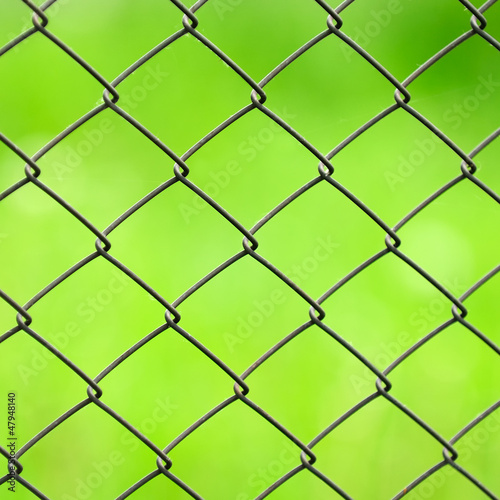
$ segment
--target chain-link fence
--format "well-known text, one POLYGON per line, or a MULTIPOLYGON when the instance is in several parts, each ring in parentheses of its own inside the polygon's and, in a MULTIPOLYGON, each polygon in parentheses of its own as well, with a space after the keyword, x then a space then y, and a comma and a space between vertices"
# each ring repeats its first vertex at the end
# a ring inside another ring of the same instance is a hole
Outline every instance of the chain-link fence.
MULTIPOLYGON (((29 11, 31 26, 1 47, 4 117, 25 117, 0 132, 3 150, 0 243, 3 247, 2 322, 8 329, 0 338, 6 381, 7 440, 0 448, 8 466, 2 479, 3 497, 14 491, 21 498, 384 498, 484 498, 498 498, 498 362, 496 273, 498 156, 485 156, 499 135, 497 105, 500 14, 493 0, 478 6, 466 0, 419 6, 411 0, 376 3, 348 0, 337 6, 322 0, 295 3, 201 0, 189 7, 179 0, 145 3, 144 34, 163 38, 145 51, 133 24, 124 23, 122 40, 111 46, 103 38, 79 47, 64 30, 64 12, 78 20, 88 6, 66 1, 10 0, 1 9, 29 11), (29 88, 57 68, 57 57, 72 65, 55 70, 61 102, 48 101, 38 116, 34 104, 45 100, 29 88), (432 224, 443 212, 421 215, 444 205, 459 230, 432 224), (280 82, 297 66, 289 81, 306 89, 301 98, 280 82), (62 113, 63 131, 46 138, 40 130, 58 128, 62 113), (126 193, 127 210, 116 204, 115 192, 126 193), (122 68, 127 50, 142 55, 122 68), (102 100, 90 109, 86 103, 103 90, 102 100), (255 68, 243 69, 243 54, 249 54, 255 68), (165 37, 165 30, 180 21, 183 27, 165 37), (104 72, 107 54, 119 61, 104 72), (181 101, 175 112, 158 104, 181 101), (432 80, 436 66, 442 68, 442 82, 432 80), (65 106, 72 106, 79 119, 64 115, 65 106), (146 192, 139 198, 129 185, 140 185, 146 192), (390 122, 370 143, 364 139, 390 122), (319 88, 333 91, 312 101, 319 88), (265 46, 281 62, 263 56, 265 46), (470 321, 468 303, 479 313, 470 321), (406 141, 406 152, 398 157, 399 144, 406 141), (431 73, 429 87, 417 86, 431 73), (34 155, 28 152, 40 141, 43 145, 34 155), (414 22, 415 33, 402 33, 414 22), (102 224, 109 212, 114 222, 102 224), (271 37, 265 16, 274 27, 271 37)), ((97 31, 105 33, 123 12, 112 2, 102 6, 104 21, 97 31)), ((100 12, 82 21, 81 38, 86 39, 100 12)))

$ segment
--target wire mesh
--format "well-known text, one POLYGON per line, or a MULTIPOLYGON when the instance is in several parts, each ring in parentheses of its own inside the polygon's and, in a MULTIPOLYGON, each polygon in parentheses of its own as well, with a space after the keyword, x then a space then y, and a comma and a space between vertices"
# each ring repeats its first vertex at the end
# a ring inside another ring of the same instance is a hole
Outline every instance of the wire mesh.
POLYGON ((179 0, 172 0, 183 26, 144 55, 110 82, 50 29, 50 13, 57 0, 49 0, 39 6, 30 0, 20 0, 32 10, 32 26, 0 49, 0 56, 4 56, 31 37, 44 37, 79 65, 103 90, 102 101, 50 141, 32 157, 1 133, 0 140, 25 164, 24 177, 3 191, 0 196, 2 202, 29 185, 46 194, 96 238, 94 251, 81 259, 23 304, 8 290, 0 290, 0 296, 16 315, 16 325, 0 337, 0 343, 6 347, 15 336, 27 335, 52 354, 81 380, 82 399, 23 445, 13 455, 2 445, 1 451, 8 464, 8 472, 0 479, 3 484, 15 480, 17 486, 39 498, 50 498, 30 480, 30 468, 23 468, 23 461, 41 440, 46 439, 60 426, 90 405, 107 414, 152 452, 151 471, 121 494, 118 498, 137 497, 148 483, 158 477, 174 483, 193 499, 204 497, 177 473, 172 452, 182 446, 185 440, 230 406, 240 404, 268 423, 292 445, 297 455, 297 464, 261 491, 257 498, 262 499, 270 496, 298 474, 311 474, 343 499, 355 498, 334 476, 325 474, 318 465, 315 447, 352 417, 376 400, 384 400, 419 427, 441 447, 443 455, 392 498, 402 498, 443 468, 452 468, 475 487, 479 495, 497 499, 499 495, 461 465, 456 445, 497 410, 500 401, 486 408, 472 421, 463 423, 461 430, 451 437, 442 436, 433 426, 394 395, 391 374, 415 353, 455 324, 460 324, 475 338, 497 355, 500 351, 495 342, 468 320, 467 299, 499 272, 500 264, 458 296, 403 251, 402 228, 412 224, 414 218, 446 193, 464 183, 469 183, 496 203, 500 202, 498 194, 477 176, 475 157, 499 137, 500 128, 493 131, 468 153, 413 106, 409 87, 438 62, 473 38, 500 51, 500 44, 487 30, 487 13, 497 0, 489 0, 479 7, 466 0, 457 1, 456 9, 465 8, 470 15, 470 27, 427 60, 403 80, 399 80, 373 55, 345 33, 343 16, 355 2, 347 0, 335 8, 322 0, 314 0, 324 11, 327 27, 287 57, 261 80, 257 81, 202 32, 197 12, 212 0, 201 0, 189 7, 179 0), (157 148, 173 166, 173 175, 124 212, 106 228, 101 229, 42 180, 44 171, 39 162, 65 139, 106 110, 111 110, 157 148), (151 131, 120 102, 120 85, 157 55, 187 36, 192 36, 224 63, 247 86, 250 96, 248 103, 203 137, 181 156, 151 131), (80 273, 95 260, 105 261, 117 271, 133 281, 164 309, 165 323, 142 338, 95 376, 89 374, 37 331, 36 318, 30 310, 58 288, 67 279, 80 273), (130 217, 177 184, 208 205, 240 233, 242 249, 221 263, 174 300, 167 300, 150 284, 112 254, 114 231, 120 226, 126 227, 130 217), (103 402, 103 380, 155 338, 168 331, 183 338, 226 375, 233 385, 233 393, 195 421, 166 446, 154 442, 110 405, 103 402), (394 88, 394 103, 374 116, 325 154, 291 126, 285 118, 267 107, 266 85, 279 79, 282 72, 327 38, 336 38, 379 73, 394 88), (302 186, 278 204, 250 228, 190 178, 190 158, 249 113, 261 113, 317 159, 317 172, 302 186), (300 299, 309 312, 309 318, 274 345, 241 373, 212 351, 184 327, 179 307, 216 277, 246 258, 275 276, 300 299), (296 434, 254 400, 248 378, 285 346, 300 336, 304 336, 316 326, 334 342, 342 346, 346 356, 354 357, 368 369, 375 386, 374 391, 342 414, 308 442, 296 434), (285 272, 260 252, 258 233, 284 210, 319 185, 327 186, 365 214, 386 236, 379 250, 315 298, 309 294, 296 278, 285 272), (336 156, 359 140, 370 129, 396 112, 403 112, 427 128, 438 143, 452 152, 457 164, 457 174, 415 207, 394 226, 390 225, 359 197, 337 180, 335 169, 336 156), (372 359, 328 325, 324 304, 353 279, 390 254, 431 285, 451 308, 451 316, 403 352, 382 371, 372 359))

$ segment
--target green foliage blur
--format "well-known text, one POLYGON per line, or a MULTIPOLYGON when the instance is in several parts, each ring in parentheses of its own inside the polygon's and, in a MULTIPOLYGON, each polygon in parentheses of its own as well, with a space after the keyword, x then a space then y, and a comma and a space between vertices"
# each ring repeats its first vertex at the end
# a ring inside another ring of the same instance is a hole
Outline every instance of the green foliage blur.
MULTIPOLYGON (((165 307, 101 256, 80 269, 29 308, 33 328, 93 379, 144 337, 165 324, 165 307)), ((110 108, 85 123, 40 158, 41 180, 102 231, 153 189, 172 178, 174 161, 110 108)), ((218 125, 251 102, 249 85, 191 34, 186 34, 151 59, 118 85, 119 105, 180 156, 218 125)), ((186 186, 177 181, 110 232, 111 254, 171 303, 217 266, 242 250, 242 234, 186 186)), ((161 332, 103 378, 101 400, 162 449, 219 403, 234 395, 232 379, 171 327, 161 332)), ((254 108, 188 158, 189 178, 248 229, 288 196, 318 175, 318 159, 266 115, 254 108)), ((309 321, 309 304, 255 259, 247 254, 179 304, 180 326, 240 375, 295 328, 309 321)), ((325 155, 394 101, 394 86, 333 33, 308 50, 266 85, 267 106, 325 155)), ((247 378, 250 399, 306 444, 375 390, 376 376, 324 330, 312 325, 269 358, 247 378)), ((316 299, 364 261, 384 249, 386 232, 333 186, 320 181, 257 231, 258 253, 316 299)), ((410 114, 399 108, 360 136, 333 158, 334 177, 392 228, 425 199, 460 174, 461 158, 410 114)), ((452 317, 450 301, 401 259, 389 252, 324 301, 325 323, 382 371, 419 340, 452 317)), ((156 454, 92 402, 62 423, 21 455, 22 477, 52 500, 114 499, 156 468, 156 454)), ((246 500, 256 497, 284 474, 301 464, 300 449, 242 401, 236 400, 214 416, 167 454, 173 461, 171 472, 207 500, 246 500)), ((441 444, 381 395, 314 445, 318 469, 356 500, 389 500, 443 458, 441 444)), ((31 156, 102 101, 102 85, 43 34, 36 33, 0 57, 0 132, 31 156)), ((496 353, 457 321, 422 346, 390 374, 391 394, 447 441, 499 399, 500 362, 496 353)), ((401 250, 458 298, 498 264, 500 208, 492 198, 467 179, 455 185, 401 228, 401 250)), ((22 305, 72 266, 95 251, 95 235, 34 184, 27 184, 0 201, 0 288, 22 305)), ((182 26, 182 13, 172 2, 156 0, 59 0, 47 9, 48 29, 110 82, 182 26)), ((446 55, 408 86, 413 106, 468 154, 500 126, 500 52, 477 34, 446 55)), ((198 30, 258 82, 306 42, 326 29, 326 13, 314 0, 208 0, 197 12, 198 30)), ((458 0, 356 0, 342 12, 343 29, 401 82, 452 40, 469 30, 471 15, 458 0)), ((2 394, 16 392, 18 449, 87 396, 87 383, 30 336, 21 330, 0 343, 2 394)), ((500 414, 491 415, 456 443, 457 463, 499 496, 500 414)), ((409 499, 470 500, 488 498, 459 472, 447 465, 407 495, 409 499)), ((468 321, 498 345, 500 341, 498 297, 500 278, 496 275, 467 299, 468 321)), ((304 469, 269 496, 274 500, 341 498, 316 476, 304 469)), ((2 0, 0 7, 0 46, 32 26, 30 9, 20 0, 2 0)), ((499 139, 475 156, 479 179, 500 193, 499 139)), ((191 496, 160 474, 130 498, 184 500, 191 496)), ((24 177, 24 162, 2 143, 0 147, 0 193, 24 177)), ((1 334, 17 326, 15 309, 0 300, 1 334)), ((500 40, 500 5, 486 10, 487 32, 500 40)), ((13 496, 3 484, 1 498, 31 499, 36 497, 18 482, 13 496)))

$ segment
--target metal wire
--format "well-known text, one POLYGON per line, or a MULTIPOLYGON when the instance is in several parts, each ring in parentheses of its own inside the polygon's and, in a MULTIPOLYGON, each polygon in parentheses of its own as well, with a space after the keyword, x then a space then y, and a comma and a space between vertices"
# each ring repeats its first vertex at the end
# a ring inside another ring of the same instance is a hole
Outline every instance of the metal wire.
MULTIPOLYGON (((445 466, 452 467, 489 498, 499 498, 457 462, 456 443, 500 407, 500 401, 488 408, 450 439, 444 438, 425 421, 391 394, 390 374, 425 344, 455 323, 459 323, 496 353, 500 354, 499 347, 467 320, 466 300, 500 271, 500 265, 494 268, 460 297, 456 297, 441 283, 402 251, 399 230, 439 197, 462 182, 470 182, 499 204, 499 195, 477 178, 474 157, 499 137, 500 129, 495 130, 468 154, 411 105, 411 94, 408 87, 437 62, 472 37, 480 38, 500 51, 500 44, 487 30, 486 12, 497 0, 488 0, 479 9, 466 0, 458 0, 471 16, 471 28, 439 51, 401 82, 370 54, 343 31, 342 12, 355 1, 347 0, 334 9, 325 0, 314 0, 325 12, 326 28, 288 57, 258 83, 224 52, 198 30, 197 11, 210 0, 200 0, 189 8, 179 0, 170 0, 178 8, 183 27, 152 49, 112 81, 108 81, 50 30, 50 8, 58 0, 49 0, 39 7, 30 0, 21 0, 31 9, 33 26, 0 49, 0 57, 31 36, 44 36, 76 62, 103 87, 103 101, 55 137, 31 158, 7 137, 0 133, 0 140, 25 162, 25 176, 0 194, 0 202, 30 183, 51 197, 96 237, 95 250, 55 279, 23 306, 1 289, 0 296, 16 313, 17 325, 0 337, 0 344, 24 332, 53 354, 83 380, 87 389, 86 396, 18 450, 14 459, 16 481, 39 498, 49 498, 29 481, 29 470, 23 471, 23 457, 36 444, 64 422, 88 405, 95 405, 108 414, 151 450, 157 458, 152 471, 120 495, 119 500, 131 496, 152 479, 162 475, 177 485, 193 498, 202 499, 200 495, 173 473, 175 466, 168 454, 218 413, 239 401, 268 422, 297 447, 300 463, 277 480, 256 498, 264 499, 298 473, 311 473, 345 499, 353 498, 336 481, 316 468, 315 446, 357 412, 382 397, 419 426, 443 447, 443 458, 419 476, 393 498, 400 499, 430 476, 445 466), (40 179, 42 171, 37 162, 67 137, 91 119, 110 108, 161 150, 173 163, 173 176, 127 210, 105 229, 100 230, 40 179), (35 330, 29 310, 70 276, 79 271, 95 259, 105 259, 115 268, 133 280, 165 308, 165 323, 143 338, 92 378, 35 330), (120 107, 119 87, 129 76, 162 51, 189 33, 227 65, 250 89, 250 102, 202 138, 180 157, 129 113, 120 107), (110 254, 112 232, 153 199, 177 183, 182 184, 206 202, 242 235, 242 250, 226 260, 172 302, 165 299, 145 281, 110 254), (234 393, 196 421, 163 449, 159 447, 102 400, 101 381, 123 362, 167 329, 171 329, 188 341, 232 379, 234 393), (318 174, 275 207, 249 230, 189 178, 188 159, 216 136, 250 112, 263 113, 311 153, 318 160, 318 174), (332 35, 351 48, 394 87, 394 103, 368 121, 327 154, 322 153, 280 116, 266 107, 265 87, 287 67, 332 35), (283 338, 240 375, 182 327, 182 319, 177 307, 207 283, 238 261, 252 258, 272 273, 308 304, 310 319, 283 338), (371 370, 376 380, 376 390, 339 417, 307 444, 252 400, 246 379, 284 346, 315 325, 371 370), (387 234, 382 248, 315 299, 259 252, 257 232, 286 207, 321 182, 328 184, 360 209, 387 234), (460 173, 422 202, 392 227, 336 179, 332 159, 373 126, 399 109, 421 123, 456 155, 460 173), (327 324, 323 304, 353 278, 390 253, 420 275, 451 304, 451 317, 412 346, 382 371, 327 324)), ((3 446, 0 453, 9 461, 10 455, 3 446)), ((6 482, 11 474, 5 474, 0 483, 6 482)))

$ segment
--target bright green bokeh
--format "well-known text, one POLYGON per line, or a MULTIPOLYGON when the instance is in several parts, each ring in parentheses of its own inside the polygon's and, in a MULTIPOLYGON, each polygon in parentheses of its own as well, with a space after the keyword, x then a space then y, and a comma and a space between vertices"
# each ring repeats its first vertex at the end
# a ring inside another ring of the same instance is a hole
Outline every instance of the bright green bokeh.
MULTIPOLYGON (((39 160, 41 179, 101 230, 172 175, 173 160, 109 108, 87 122, 39 160)), ((30 309, 33 330, 50 341, 92 378, 165 321, 163 307, 104 258, 97 258, 63 282, 30 309)), ((250 104, 250 87, 192 35, 184 35, 119 85, 120 105, 180 156, 233 113, 250 104)), ((241 250, 242 234, 184 185, 177 183, 148 203, 110 234, 111 253, 171 303, 218 265, 241 250)), ((125 361, 100 383, 104 401, 162 449, 213 407, 234 394, 232 379, 178 334, 169 328, 125 361)), ((282 338, 309 319, 309 305, 255 259, 245 256, 180 304, 180 325, 240 375, 282 338)), ((318 159, 265 115, 254 109, 189 158, 190 179, 247 228, 317 174, 318 159)), ((379 112, 394 103, 394 86, 332 34, 294 62, 266 86, 267 106, 325 154, 379 112)), ((321 181, 258 231, 259 254, 296 281, 314 300, 384 246, 385 231, 331 185, 321 181)), ((306 444, 375 389, 375 376, 319 327, 312 326, 274 355, 249 377, 250 398, 306 444)), ((460 158, 413 117, 400 108, 363 134, 332 160, 336 178, 392 227, 422 201, 460 173, 460 158)), ((89 404, 45 437, 22 457, 23 477, 53 500, 113 499, 156 468, 156 455, 95 404, 89 404)), ((389 253, 325 301, 326 323, 382 370, 425 335, 451 317, 451 303, 405 263, 389 253)), ((207 500, 246 500, 255 497, 300 462, 300 450, 243 402, 236 400, 170 452, 173 473, 207 500)), ((380 397, 355 414, 314 447, 317 468, 357 500, 388 500, 442 458, 442 446, 387 400, 380 397)), ((58 47, 38 32, 0 58, 0 131, 30 156, 101 101, 103 87, 58 47)), ((499 357, 465 327, 455 323, 425 345, 390 374, 391 394, 448 440, 499 399, 499 357)), ((458 297, 499 264, 499 205, 467 179, 443 195, 400 230, 401 250, 458 297)), ((26 185, 0 202, 0 288, 22 305, 74 264, 94 251, 95 236, 35 185, 26 185)), ((48 10, 49 29, 110 81, 182 26, 182 14, 170 1, 60 0, 48 10)), ((497 128, 500 105, 500 52, 476 35, 451 52, 410 85, 411 104, 468 154, 497 128)), ((314 1, 210 0, 197 13, 199 30, 258 82, 289 55, 326 28, 326 14, 314 1)), ((457 0, 357 0, 342 13, 343 28, 400 81, 470 27, 470 15, 457 0)), ((0 344, 2 393, 18 393, 17 430, 21 446, 86 396, 86 383, 23 331, 0 344)), ((499 495, 500 415, 493 414, 456 444, 459 464, 499 495)), ((419 486, 409 499, 473 500, 487 497, 449 466, 419 486)), ((500 340, 498 304, 499 278, 494 277, 467 300, 469 322, 498 344, 500 340)), ((269 497, 276 500, 341 498, 311 473, 302 471, 269 497)), ((19 0, 3 0, 0 9, 0 46, 31 26, 31 11, 19 0)), ((499 192, 498 139, 475 157, 478 178, 499 192)), ((24 163, 3 144, 0 148, 0 192, 23 178, 24 163)), ((130 498, 190 498, 162 475, 151 481, 130 498)), ((0 300, 1 333, 16 326, 15 310, 0 300)), ((500 7, 495 5, 487 11, 488 33, 500 39, 500 7)), ((36 498, 18 483, 15 500, 36 498)))

